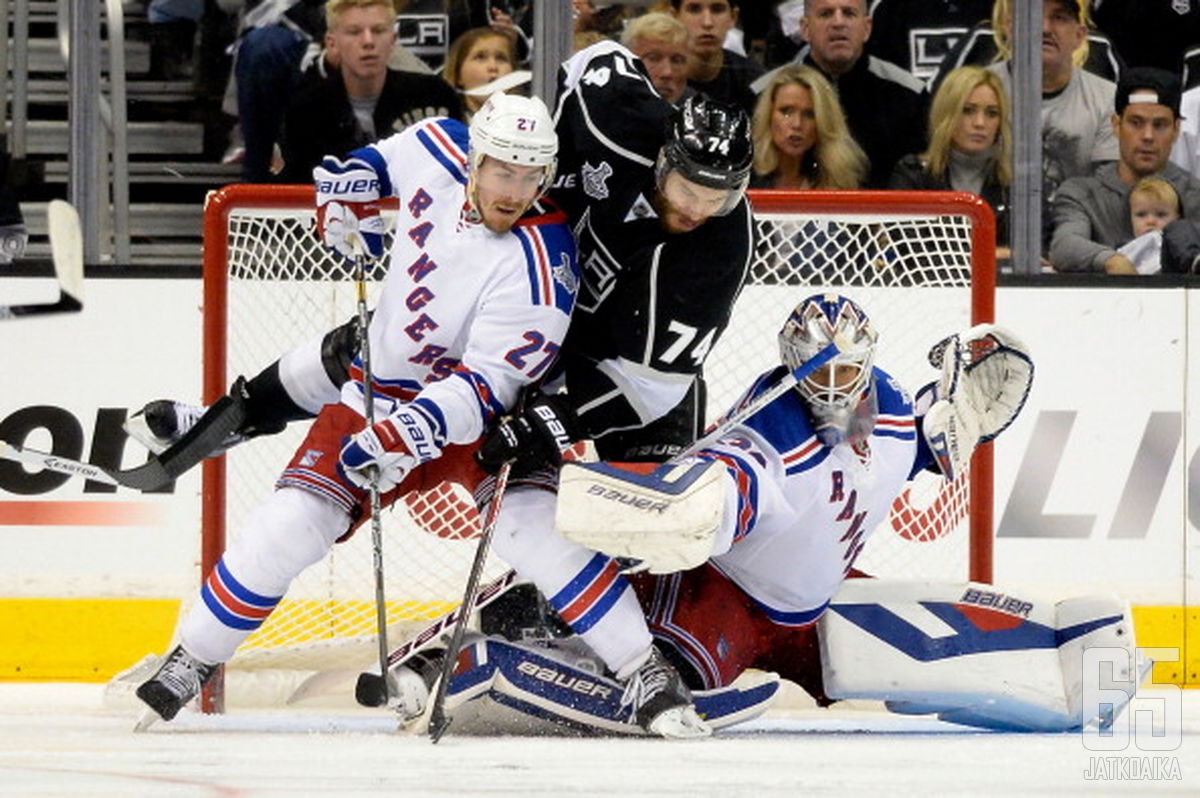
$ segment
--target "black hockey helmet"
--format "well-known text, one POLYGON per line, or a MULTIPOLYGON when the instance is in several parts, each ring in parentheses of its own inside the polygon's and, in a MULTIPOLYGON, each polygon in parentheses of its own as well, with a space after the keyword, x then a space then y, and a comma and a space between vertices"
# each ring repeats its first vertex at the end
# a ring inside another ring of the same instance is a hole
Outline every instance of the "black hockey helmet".
POLYGON ((707 187, 741 192, 748 182, 753 154, 749 117, 742 108, 696 94, 685 99, 672 113, 668 122, 667 139, 662 151, 660 170, 677 169, 688 180, 707 187))

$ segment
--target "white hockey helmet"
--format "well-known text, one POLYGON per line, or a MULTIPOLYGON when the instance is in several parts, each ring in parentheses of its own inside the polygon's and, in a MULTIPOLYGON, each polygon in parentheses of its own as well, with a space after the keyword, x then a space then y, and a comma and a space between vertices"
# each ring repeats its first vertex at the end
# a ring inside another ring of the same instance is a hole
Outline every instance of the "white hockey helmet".
POLYGON ((858 440, 869 434, 874 424, 875 406, 871 378, 878 334, 862 308, 846 297, 832 293, 812 295, 799 303, 789 316, 778 335, 782 362, 793 371, 833 341, 835 334, 840 334, 850 345, 829 362, 828 367, 819 369, 796 385, 817 423, 817 435, 829 446, 845 440, 858 440))
POLYGON ((477 170, 485 155, 503 162, 525 166, 543 166, 546 173, 542 184, 545 189, 553 182, 557 161, 558 141, 553 121, 545 104, 538 97, 526 97, 497 92, 492 94, 472 119, 470 125, 470 159, 472 171, 477 170))

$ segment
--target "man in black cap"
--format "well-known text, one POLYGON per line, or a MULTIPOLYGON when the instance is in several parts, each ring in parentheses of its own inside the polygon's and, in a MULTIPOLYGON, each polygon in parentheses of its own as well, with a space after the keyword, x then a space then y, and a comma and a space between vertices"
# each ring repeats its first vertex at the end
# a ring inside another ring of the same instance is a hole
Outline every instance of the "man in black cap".
POLYGON ((1092 176, 1072 178, 1064 182, 1055 196, 1053 208, 1054 232, 1050 250, 1050 260, 1059 271, 1102 272, 1113 274, 1136 274, 1135 266, 1116 249, 1134 237, 1127 206, 1132 184, 1145 177, 1159 175, 1171 183, 1180 199, 1184 217, 1200 218, 1200 182, 1167 160, 1179 132, 1181 84, 1177 75, 1155 68, 1144 67, 1127 70, 1118 82, 1112 126, 1119 144, 1119 161, 1100 165, 1092 176))

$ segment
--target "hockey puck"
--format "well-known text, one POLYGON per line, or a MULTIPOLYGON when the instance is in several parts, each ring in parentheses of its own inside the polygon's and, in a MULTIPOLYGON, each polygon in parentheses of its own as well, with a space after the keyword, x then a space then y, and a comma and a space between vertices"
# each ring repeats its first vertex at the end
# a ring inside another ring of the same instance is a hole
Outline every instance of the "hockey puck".
POLYGON ((386 680, 378 674, 364 672, 359 674, 355 690, 356 701, 361 705, 367 707, 382 707, 388 703, 388 689, 386 680))

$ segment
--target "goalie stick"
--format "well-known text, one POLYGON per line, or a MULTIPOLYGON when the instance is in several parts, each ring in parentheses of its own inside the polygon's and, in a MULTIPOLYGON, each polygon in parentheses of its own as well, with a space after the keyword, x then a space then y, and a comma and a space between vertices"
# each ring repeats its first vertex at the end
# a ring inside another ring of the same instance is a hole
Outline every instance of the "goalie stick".
POLYGON ((143 465, 129 469, 113 469, 23 447, 0 440, 0 458, 19 462, 46 470, 77 476, 98 482, 146 491, 155 490, 174 480, 210 454, 226 437, 240 427, 245 417, 244 405, 240 397, 224 396, 213 404, 197 424, 175 444, 158 456, 153 456, 143 465))
POLYGON ((65 201, 56 199, 50 202, 47 209, 48 231, 55 273, 59 289, 59 297, 55 302, 6 305, 0 305, 0 320, 29 316, 76 312, 82 310, 83 284, 83 250, 79 216, 74 207, 65 201))
POLYGON ((801 382, 838 355, 842 351, 850 347, 850 343, 843 334, 838 333, 833 336, 833 340, 814 355, 795 369, 788 372, 778 382, 729 416, 722 419, 709 431, 688 448, 693 449, 698 448, 718 438, 780 397, 797 386, 801 382))

